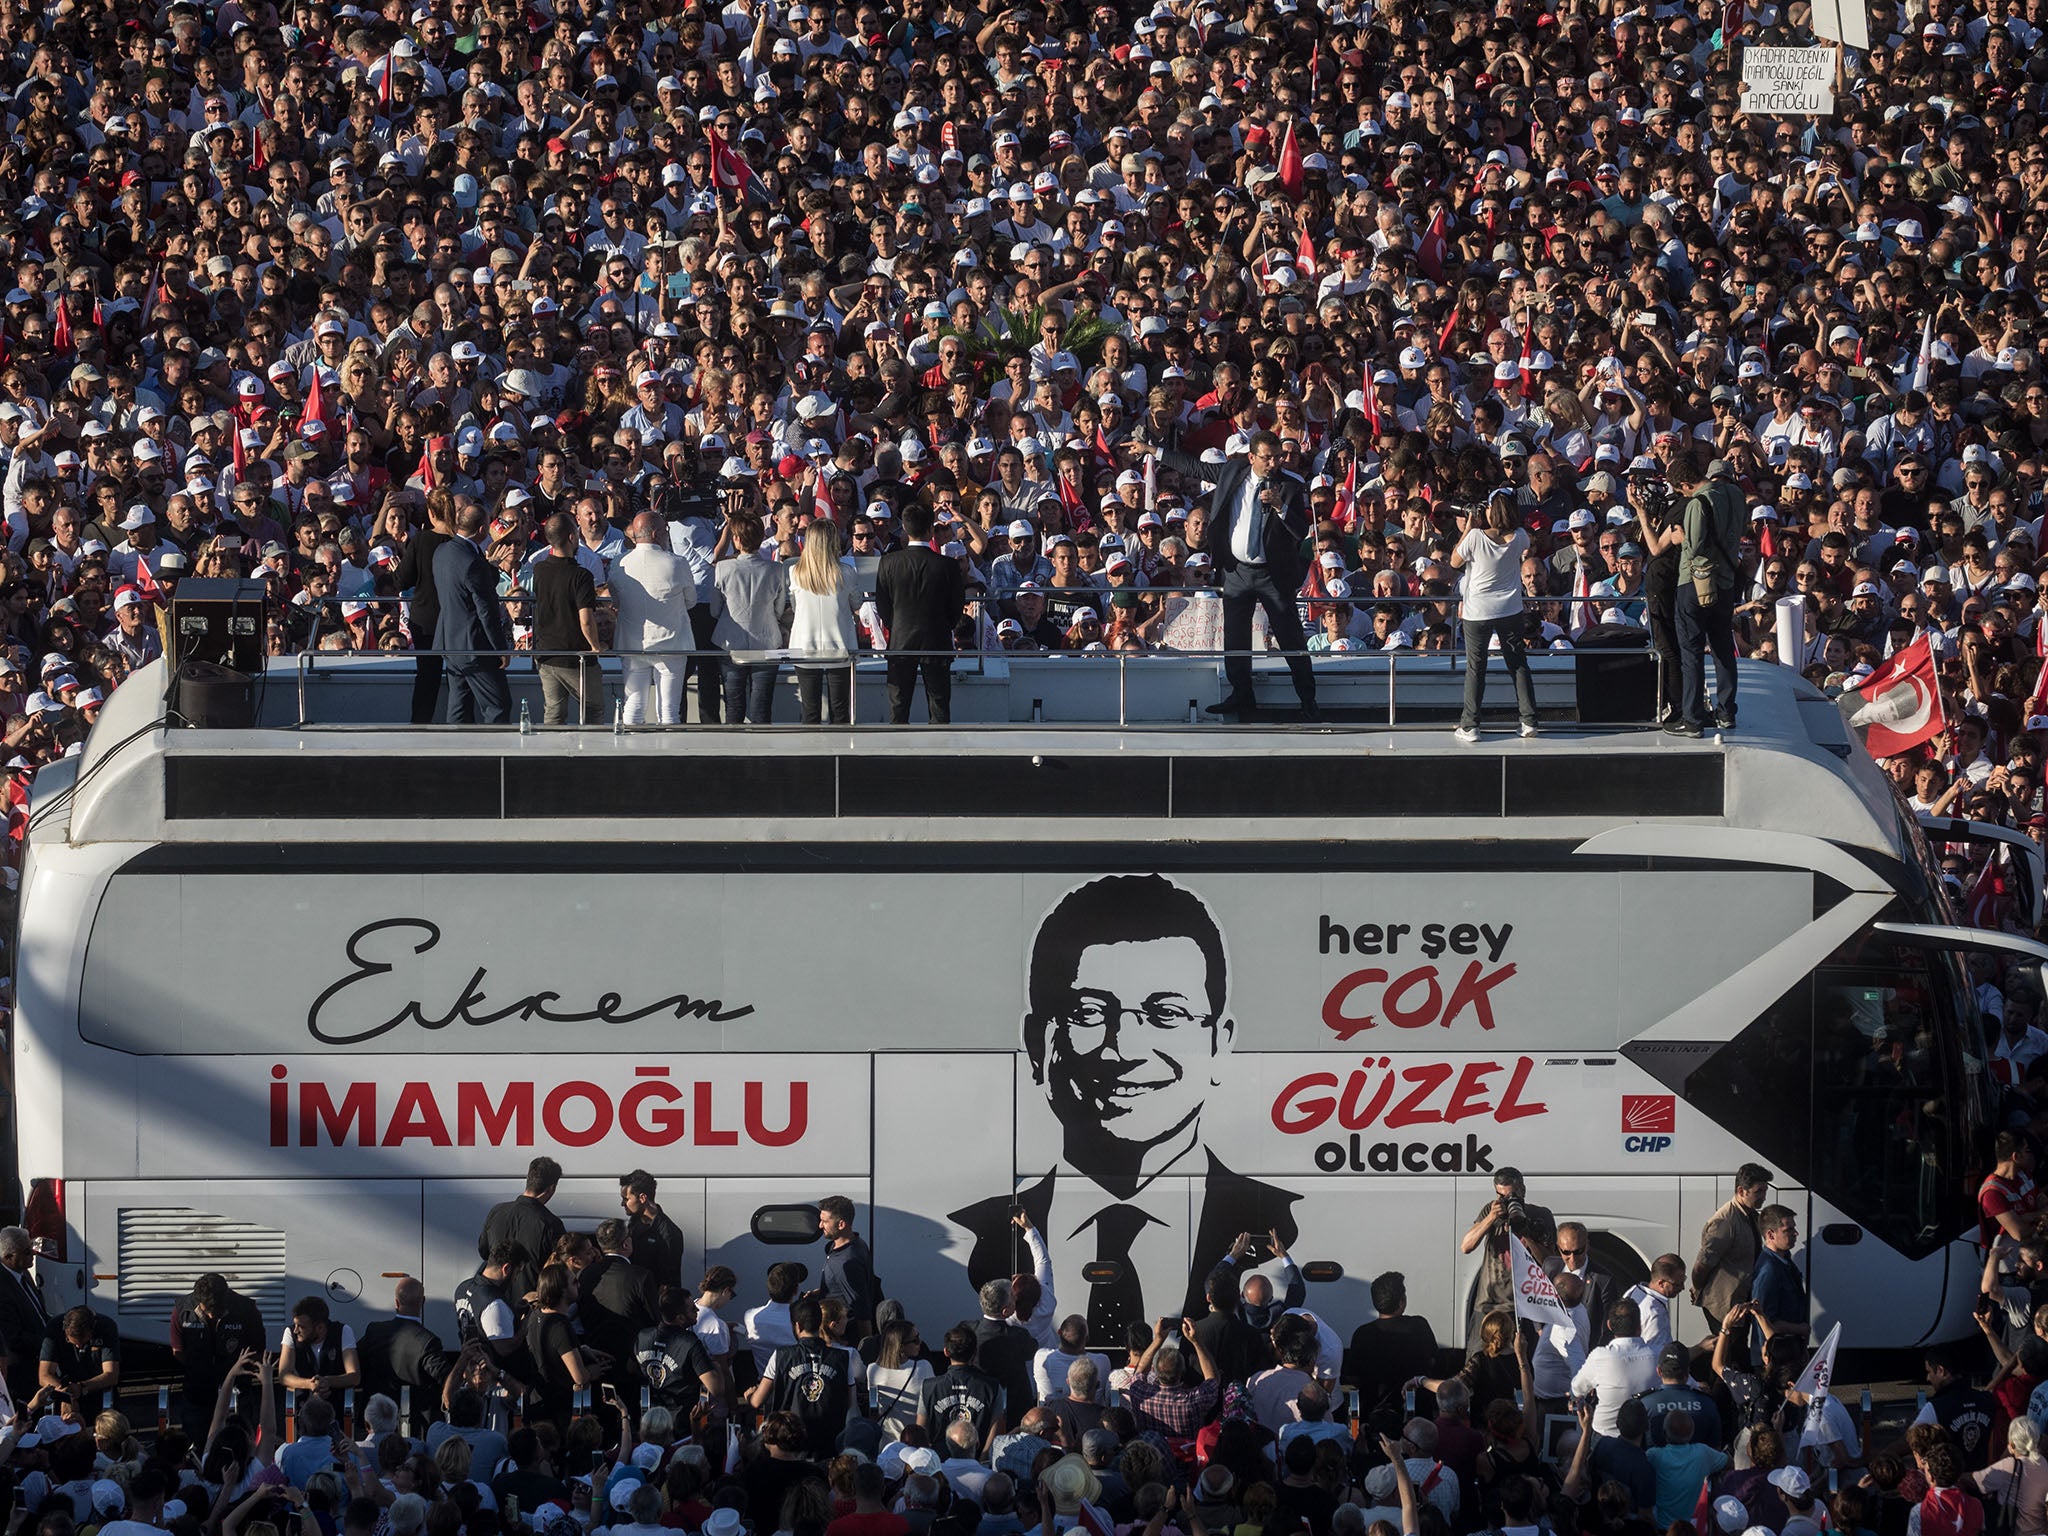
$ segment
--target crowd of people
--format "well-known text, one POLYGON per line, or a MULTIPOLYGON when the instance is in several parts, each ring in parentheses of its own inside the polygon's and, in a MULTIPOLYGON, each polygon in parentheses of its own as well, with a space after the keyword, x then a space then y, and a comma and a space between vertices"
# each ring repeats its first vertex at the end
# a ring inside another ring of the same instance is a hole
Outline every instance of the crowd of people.
MULTIPOLYGON (((944 649, 1437 649, 1653 642, 1675 728, 1733 724, 1732 656, 1774 654, 1773 599, 1805 603, 1808 670, 1842 677, 1924 629, 1941 636, 1947 686, 2000 734, 2020 727, 2035 665, 2044 396, 2040 0, 1874 0, 1829 40, 1804 1, 1627 9, 1612 0, 1068 4, 437 0, 373 9, 321 0, 82 4, 0 13, 10 137, 1 183, 0 473, 9 535, 0 670, 14 775, 75 747, 111 687, 159 651, 162 602, 190 578, 260 580, 272 601, 270 648, 447 652, 452 717, 495 719, 504 689, 480 654, 525 645, 545 653, 549 717, 605 711, 585 650, 633 652, 625 699, 646 719, 684 717, 678 675, 699 674, 695 718, 759 720, 772 705, 761 649, 906 651, 899 692, 944 649), (1745 113, 1742 52, 1757 45, 1831 48, 1834 114, 1745 113), (912 624, 842 596, 844 562, 925 548, 959 567, 962 604, 927 570, 912 624), (1503 562, 1458 556, 1496 498, 1519 536, 1483 637, 1464 633, 1458 608, 1503 562), (655 590, 616 574, 641 546, 665 553, 655 590)), ((835 707, 829 679, 811 679, 807 715, 835 707)), ((422 696, 439 694, 441 659, 421 657, 422 696)), ((1223 704, 1252 707, 1242 669, 1223 704)), ((1313 668, 1293 674, 1313 717, 1313 668)))
POLYGON ((1984 1192, 1987 1256, 1978 1320, 1998 1365, 1986 1385, 1972 1378, 1979 1358, 1952 1346, 1929 1353, 1924 1401, 1911 1427, 1865 1448, 1869 1424, 1804 1372, 1812 1352, 1795 1212, 1770 1200, 1771 1170, 1744 1164, 1688 1261, 1667 1253, 1628 1287, 1602 1266, 1585 1222, 1559 1219, 1507 1168, 1463 1240, 1481 1259, 1468 1346, 1444 1349, 1394 1271, 1373 1278, 1366 1319, 1319 1315, 1286 1248, 1241 1235, 1207 1279, 1205 1313, 1133 1323, 1116 1339, 1091 1338, 1085 1315, 1059 1313, 1047 1241, 1023 1214, 1015 1218, 1029 1269, 962 1293, 962 1320, 930 1319, 930 1336, 887 1294, 846 1197, 818 1202, 819 1268, 787 1259, 744 1278, 720 1263, 695 1269, 648 1173, 620 1178, 621 1215, 572 1232, 550 1208, 562 1170, 537 1158, 519 1195, 491 1209, 478 1239, 479 1268, 453 1292, 454 1339, 430 1329, 420 1281, 400 1278, 390 1314, 357 1332, 316 1293, 271 1318, 218 1274, 202 1275, 171 1321, 184 1412, 151 1434, 120 1411, 120 1340, 88 1307, 43 1319, 25 1232, 0 1231, 0 1327, 9 1397, 0 1458, 9 1529, 50 1536, 479 1536, 681 1532, 697 1536, 1318 1536, 1821 1536, 2032 1536, 2048 1526, 2048 1275, 2028 1140, 2008 1135, 1984 1192), (1545 1268, 1559 1311, 1539 1322, 1519 1314, 1514 1241, 1545 1268), (1680 1325, 1681 1295, 1700 1311, 1705 1330, 1680 1325))

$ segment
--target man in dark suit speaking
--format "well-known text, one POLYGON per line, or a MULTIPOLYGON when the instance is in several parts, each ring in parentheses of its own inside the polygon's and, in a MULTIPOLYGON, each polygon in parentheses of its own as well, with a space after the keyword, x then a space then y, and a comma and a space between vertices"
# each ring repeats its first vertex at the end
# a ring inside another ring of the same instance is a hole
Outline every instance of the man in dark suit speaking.
POLYGON ((504 654, 511 649, 510 629, 497 593, 497 577, 477 545, 486 520, 482 507, 470 503, 457 512, 453 536, 434 551, 431 570, 440 610, 432 647, 444 654, 448 692, 447 723, 504 724, 508 718, 510 698, 504 654))
POLYGON ((1223 632, 1229 693, 1208 712, 1248 720, 1255 714, 1251 655, 1253 609, 1264 607, 1273 639, 1288 655, 1288 664, 1305 719, 1318 720, 1313 671, 1305 653, 1306 639, 1296 602, 1303 577, 1301 546, 1309 531, 1305 489, 1298 478, 1280 469, 1280 442, 1271 432, 1259 431, 1251 436, 1247 458, 1229 463, 1212 496, 1207 540, 1222 581, 1223 632))
POLYGON ((976 1237, 967 1267, 975 1286, 1021 1269, 1011 1211, 1020 1206, 1049 1238, 1119 1267, 1117 1277, 1091 1286, 1088 1336, 1101 1348, 1118 1348, 1128 1324, 1175 1311, 1200 1318, 1206 1310, 1205 1281, 1239 1233, 1274 1230, 1289 1244, 1298 1234, 1291 1208, 1298 1195, 1234 1173, 1202 1145, 1201 1119, 1209 1094, 1222 1080, 1235 1027, 1227 1005, 1227 960, 1220 928, 1201 897, 1159 875, 1101 877, 1068 893, 1042 921, 1031 952, 1023 1036, 1033 1075, 1059 1123, 1062 1149, 1057 1168, 1015 1195, 984 1200, 950 1215, 976 1237), (1199 1190, 1199 1213, 1192 1216, 1187 1179, 1199 1190))
POLYGON ((930 547, 936 517, 930 507, 913 502, 901 514, 907 546, 884 555, 877 566, 875 598, 878 614, 888 635, 887 690, 892 725, 907 724, 917 676, 923 675, 929 722, 937 727, 950 724, 951 667, 955 628, 965 607, 964 577, 957 562, 930 547))

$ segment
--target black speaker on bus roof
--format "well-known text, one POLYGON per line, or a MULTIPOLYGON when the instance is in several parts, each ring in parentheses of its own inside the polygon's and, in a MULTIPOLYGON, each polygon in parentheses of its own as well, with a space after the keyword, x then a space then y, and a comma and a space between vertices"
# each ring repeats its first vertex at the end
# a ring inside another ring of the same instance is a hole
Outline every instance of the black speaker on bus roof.
POLYGON ((1657 653, 1642 647, 1640 632, 1636 632, 1625 649, 1604 649, 1597 645, 1575 649, 1577 719, 1582 724, 1645 725, 1655 721, 1658 695, 1657 653))
POLYGON ((209 661, 194 659, 182 663, 172 677, 168 702, 169 715, 173 722, 190 728, 219 729, 251 729, 255 724, 255 676, 209 661))
POLYGON ((179 667, 190 661, 205 661, 252 677, 263 671, 265 660, 266 587, 262 581, 233 579, 189 579, 180 582, 169 606, 174 646, 173 665, 179 667))

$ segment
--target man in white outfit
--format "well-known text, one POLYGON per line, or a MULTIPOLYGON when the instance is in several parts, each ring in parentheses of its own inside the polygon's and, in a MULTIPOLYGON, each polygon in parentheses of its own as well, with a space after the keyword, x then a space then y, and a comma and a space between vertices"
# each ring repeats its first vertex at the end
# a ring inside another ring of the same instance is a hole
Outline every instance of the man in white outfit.
POLYGON ((656 515, 644 512, 635 517, 628 532, 631 547, 610 569, 609 584, 616 606, 615 647, 621 655, 624 685, 624 724, 646 723, 650 685, 655 693, 655 722, 666 725, 682 724, 681 704, 687 654, 693 642, 689 610, 697 597, 688 562, 666 549, 666 525, 656 515))

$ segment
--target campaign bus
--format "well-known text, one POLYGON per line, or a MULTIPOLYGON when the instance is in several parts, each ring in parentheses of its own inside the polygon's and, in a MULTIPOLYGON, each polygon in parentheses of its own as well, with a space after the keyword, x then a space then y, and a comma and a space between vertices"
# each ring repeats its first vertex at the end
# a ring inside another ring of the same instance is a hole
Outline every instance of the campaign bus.
MULTIPOLYGON (((14 1055, 21 1171, 51 1307, 84 1300, 134 1338, 157 1338, 198 1272, 221 1270, 279 1326, 299 1295, 319 1294, 358 1325, 388 1309, 395 1276, 424 1280, 431 1323, 452 1334, 451 1291, 477 1268, 481 1218, 544 1152, 566 1169, 553 1207, 573 1229, 618 1213, 620 1175, 645 1168, 687 1241, 686 1276, 728 1263, 752 1305, 773 1261, 819 1262, 812 1202, 850 1196, 888 1292, 930 1331, 975 1312, 973 1285, 1030 1267, 1012 1217, 1025 1209, 1050 1244, 1059 1312, 1184 1312, 1240 1233, 1277 1237, 1314 1276, 1307 1305, 1343 1332, 1370 1315, 1370 1278, 1397 1269, 1442 1340, 1461 1342, 1481 1258, 1459 1244, 1504 1166, 1526 1174, 1529 1200, 1591 1229, 1596 1260, 1625 1287, 1666 1251, 1687 1259, 1744 1161, 1766 1163, 1799 1220, 1817 1324, 1860 1346, 1904 1346, 1966 1334, 1979 1270, 1974 1201, 1995 1113, 1968 965, 1973 949, 2040 959, 2041 945, 1959 927, 1927 838, 1825 697, 1785 669, 1744 666, 1741 729, 1705 740, 1573 727, 1466 747, 1443 728, 1256 731, 1183 726, 641 732, 167 728, 158 674, 119 689, 82 756, 38 779, 24 874, 14 1055)), ((1681 1297, 1681 1336, 1704 1325, 1681 1297)))

